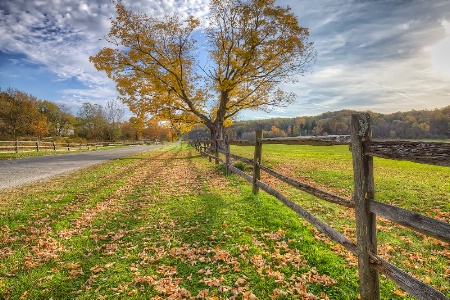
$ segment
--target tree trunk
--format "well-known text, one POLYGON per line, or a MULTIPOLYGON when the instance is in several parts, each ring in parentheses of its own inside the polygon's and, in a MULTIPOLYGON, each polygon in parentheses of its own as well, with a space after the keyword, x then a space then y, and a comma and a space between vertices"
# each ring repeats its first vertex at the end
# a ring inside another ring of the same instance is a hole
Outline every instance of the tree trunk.
POLYGON ((212 124, 213 125, 209 128, 210 130, 211 136, 211 140, 223 139, 224 133, 224 126, 218 122, 217 121, 212 124))

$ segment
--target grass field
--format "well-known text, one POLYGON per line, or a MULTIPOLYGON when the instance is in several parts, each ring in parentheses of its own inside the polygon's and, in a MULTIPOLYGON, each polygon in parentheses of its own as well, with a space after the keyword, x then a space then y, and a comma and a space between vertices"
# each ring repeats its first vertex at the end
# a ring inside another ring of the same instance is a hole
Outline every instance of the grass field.
MULTIPOLYGON (((194 149, 185 145, 166 148, 96 166, 53 181, 2 193, 0 199, 0 298, 9 299, 187 299, 191 298, 208 299, 356 299, 358 295, 358 279, 354 258, 324 238, 275 199, 262 192, 256 197, 252 196, 250 186, 237 176, 223 176, 223 170, 197 154, 194 149)), ((449 173, 447 169, 376 160, 376 176, 379 201, 392 202, 449 221, 449 173), (421 185, 411 179, 417 174, 421 174, 421 185), (410 173, 394 172, 398 167, 410 173)), ((296 176, 345 196, 351 193, 351 169, 348 163, 350 153, 346 147, 323 147, 263 146, 264 163, 288 175, 296 176)), ((413 272, 449 296, 449 247, 381 221, 380 240, 382 254, 394 262, 408 263, 413 272)), ((294 200, 307 206, 351 237, 354 233, 351 213, 298 192, 285 188, 294 200)), ((407 299, 403 292, 388 280, 381 279, 382 299, 407 299)), ((232 150, 250 156, 250 148, 241 147, 232 150)))
MULTIPOLYGON (((450 171, 448 167, 440 167, 401 161, 397 161, 374 158, 375 196, 377 201, 388 203, 432 217, 450 223, 450 171)), ((311 184, 339 195, 351 199, 353 188, 352 158, 348 146, 333 146, 327 147, 272 145, 264 145, 262 163, 277 170, 286 175, 311 184)), ((450 245, 425 236, 382 219, 378 218, 378 228, 379 252, 382 257, 449 296, 450 292, 450 245)), ((263 174, 262 181, 267 182, 281 190, 302 206, 355 241, 356 239, 354 211, 318 199, 305 193, 287 187, 281 182, 263 174)), ((251 158, 253 154, 253 147, 236 147, 231 148, 232 153, 251 158)), ((346 252, 339 246, 332 246, 340 253, 345 256, 346 252)))

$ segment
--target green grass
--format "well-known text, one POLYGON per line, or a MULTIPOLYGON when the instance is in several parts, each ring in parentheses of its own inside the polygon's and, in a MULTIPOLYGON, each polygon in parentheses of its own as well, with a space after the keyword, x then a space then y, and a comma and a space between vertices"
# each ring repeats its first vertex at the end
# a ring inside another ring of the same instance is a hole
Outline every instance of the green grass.
MULTIPOLYGON (((374 158, 375 196, 377 201, 388 203, 432 217, 450 223, 450 173, 448 167, 441 167, 402 161, 397 161, 374 158)), ((263 145, 263 164, 280 171, 281 173, 306 182, 350 199, 353 189, 353 177, 351 153, 347 146, 333 146, 327 147, 272 145, 263 145)), ((416 277, 442 291, 448 296, 450 295, 449 271, 450 267, 449 245, 417 233, 378 217, 378 229, 379 251, 380 255, 395 265, 411 273, 416 277)), ((274 184, 280 190, 289 195, 295 201, 355 241, 355 220, 353 211, 318 199, 305 193, 290 188, 268 176, 264 176, 262 180, 274 184)), ((252 147, 236 147, 232 148, 231 152, 251 159, 253 153, 252 147)))
MULTIPOLYGON (((319 235, 304 221, 274 198, 262 192, 256 198, 252 194, 250 185, 237 176, 224 176, 223 169, 209 162, 187 145, 166 148, 131 157, 120 159, 75 173, 65 178, 3 193, 0 199, 0 299, 68 299, 150 299, 158 296, 164 299, 177 296, 181 299, 197 297, 252 299, 252 294, 260 299, 314 299, 313 294, 319 299, 356 299, 358 295, 357 270, 353 261, 334 245, 319 235)), ((265 163, 324 185, 341 177, 344 188, 339 193, 348 194, 346 161, 349 155, 344 148, 316 147, 308 149, 264 147, 265 163)), ((327 214, 343 213, 337 208, 306 195, 286 189, 296 201, 311 208, 325 218, 327 214)), ((382 299, 403 299, 408 298, 392 294, 397 289, 392 282, 382 279, 382 299)), ((352 226, 335 217, 331 219, 340 229, 352 226)), ((448 266, 448 261, 437 259, 441 267, 429 266, 437 271, 448 266)), ((391 232, 380 231, 380 239, 391 238, 391 232)), ((436 281, 437 275, 430 279, 432 284, 449 287, 436 281)), ((441 189, 441 199, 448 198, 448 191, 441 189)), ((248 147, 232 150, 250 153, 248 147)), ((398 238, 390 244, 394 247, 403 240, 398 238)), ((333 190, 341 189, 341 185, 336 185, 333 190)), ((426 266, 416 263, 420 269, 426 266)))

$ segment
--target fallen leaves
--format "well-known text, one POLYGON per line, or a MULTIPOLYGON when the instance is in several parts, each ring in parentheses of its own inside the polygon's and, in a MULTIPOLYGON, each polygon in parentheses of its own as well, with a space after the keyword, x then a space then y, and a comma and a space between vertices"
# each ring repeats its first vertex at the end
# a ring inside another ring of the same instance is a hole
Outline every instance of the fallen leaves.
MULTIPOLYGON (((163 153, 158 157, 133 163, 129 175, 123 177, 123 185, 111 188, 103 178, 102 196, 91 202, 88 193, 78 193, 73 202, 63 205, 68 210, 55 220, 40 210, 38 219, 18 231, 5 227, 0 238, 12 244, 16 239, 27 242, 26 254, 20 262, 20 268, 36 268, 46 263, 52 266, 52 281, 64 278, 59 284, 70 286, 70 297, 99 298, 208 299, 329 299, 325 291, 333 290, 337 280, 314 268, 296 247, 299 242, 290 240, 291 230, 271 225, 244 222, 245 212, 236 213, 230 205, 221 210, 227 200, 221 199, 221 192, 240 194, 240 190, 214 168, 199 167, 197 163, 185 158, 181 152, 175 161, 170 153, 163 153), (78 244, 89 243, 87 247, 73 248, 78 244), (205 214, 206 208, 215 213, 205 214), (319 287, 324 291, 313 293, 319 287)), ((0 251, 0 257, 10 257, 16 249, 10 247, 2 247, 0 251)))

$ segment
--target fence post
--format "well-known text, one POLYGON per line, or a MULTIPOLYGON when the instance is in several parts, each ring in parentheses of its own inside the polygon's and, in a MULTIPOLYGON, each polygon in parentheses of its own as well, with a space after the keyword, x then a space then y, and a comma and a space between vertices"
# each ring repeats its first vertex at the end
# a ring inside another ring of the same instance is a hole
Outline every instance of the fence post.
POLYGON ((209 155, 208 156, 209 162, 212 162, 212 157, 211 159, 212 151, 212 140, 209 140, 205 139, 205 153, 209 155), (209 146, 206 146, 207 145, 209 146))
POLYGON ((67 145, 68 151, 70 151, 70 142, 68 142, 67 145))
POLYGON ((39 140, 36 140, 36 152, 39 152, 39 140))
POLYGON ((53 146, 53 150, 56 151, 56 144, 54 140, 52 144, 53 146))
POLYGON ((229 137, 227 133, 225 136, 224 144, 225 142, 225 155, 226 155, 225 159, 226 175, 228 175, 230 174, 229 170, 230 160, 230 150, 229 137))
POLYGON ((214 141, 214 152, 215 160, 215 164, 219 164, 219 159, 218 161, 219 153, 219 142, 216 138, 214 141))
POLYGON ((258 164, 262 163, 261 162, 262 150, 262 143, 257 140, 263 137, 262 130, 260 129, 256 130, 255 145, 254 156, 253 177, 253 188, 252 190, 254 195, 257 195, 259 191, 259 187, 256 184, 259 179, 260 181, 260 168, 258 164))
POLYGON ((356 225, 357 242, 359 279, 360 283, 359 289, 362 300, 376 300, 380 299, 380 294, 378 272, 371 266, 369 252, 377 254, 376 215, 371 213, 369 207, 370 203, 368 199, 374 199, 373 162, 373 157, 364 155, 363 142, 371 139, 370 116, 366 113, 360 113, 358 114, 353 114, 351 120, 351 143, 354 177, 354 187, 353 200, 355 203, 356 225))
POLYGON ((15 150, 16 153, 20 152, 19 151, 19 143, 18 139, 16 139, 15 150))

